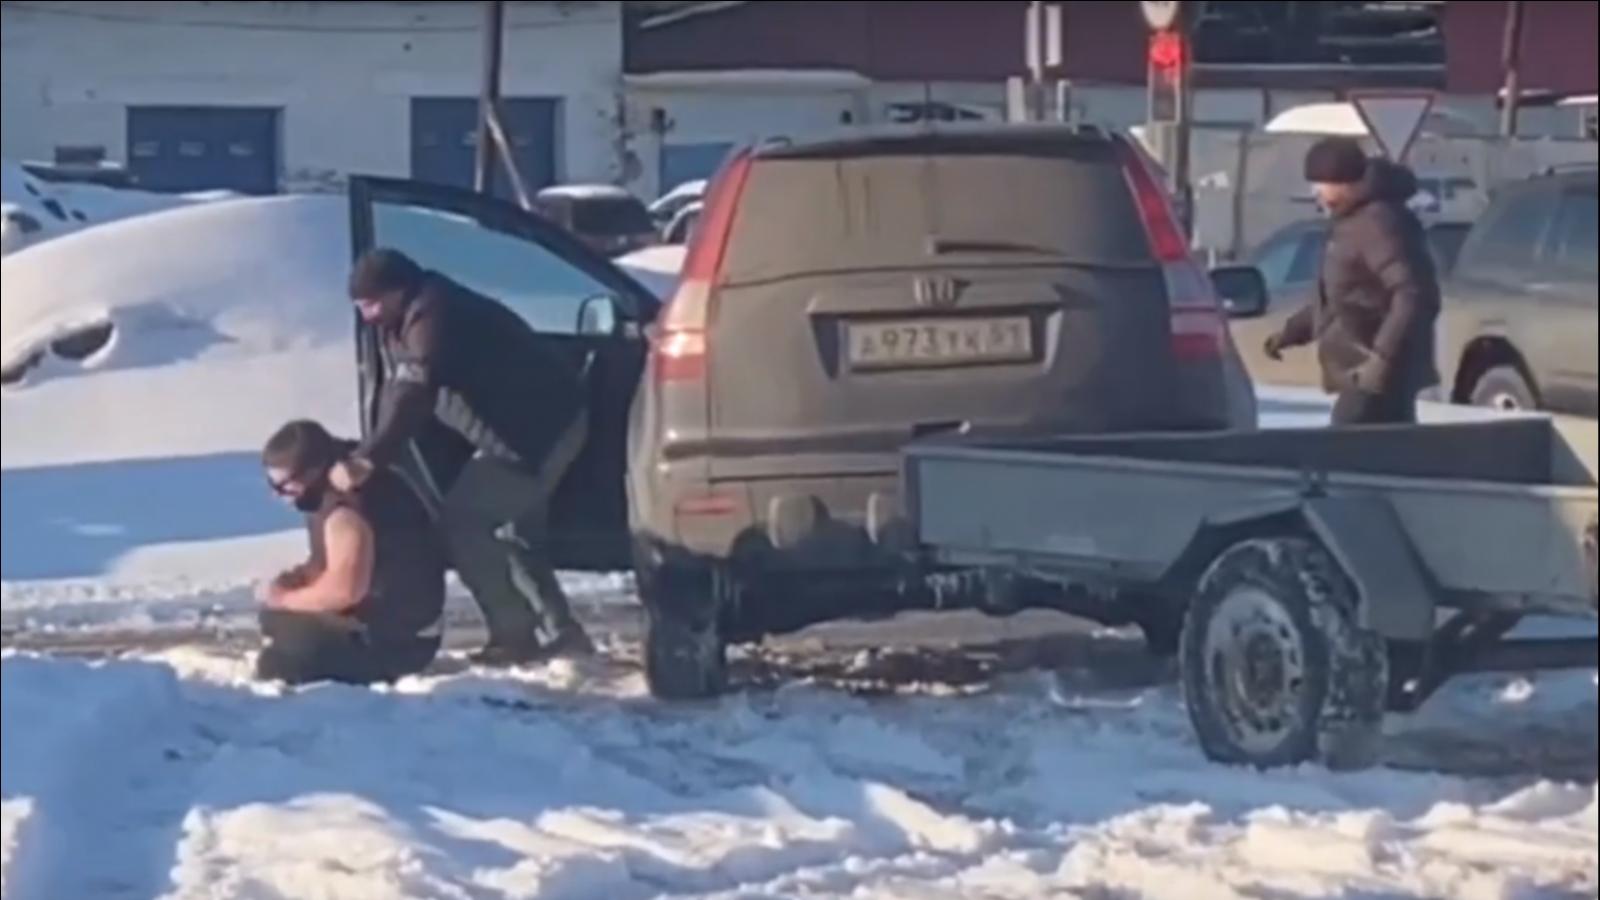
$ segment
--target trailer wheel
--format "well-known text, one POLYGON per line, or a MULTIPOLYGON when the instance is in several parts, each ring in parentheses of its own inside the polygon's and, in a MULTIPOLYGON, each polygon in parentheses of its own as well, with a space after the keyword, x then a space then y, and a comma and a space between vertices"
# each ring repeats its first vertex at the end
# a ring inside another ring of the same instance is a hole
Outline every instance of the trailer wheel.
POLYGON ((1357 625, 1358 591, 1328 551, 1314 540, 1290 537, 1242 541, 1221 554, 1201 579, 1186 619, 1180 656, 1184 698, 1203 753, 1214 762, 1270 768, 1318 762, 1335 769, 1361 769, 1376 764, 1387 697, 1388 661, 1383 639, 1357 625))
POLYGON ((639 576, 639 590, 646 617, 643 651, 644 674, 650 694, 660 700, 683 702, 712 699, 726 692, 728 685, 727 649, 719 625, 716 580, 713 576, 667 566, 639 576))

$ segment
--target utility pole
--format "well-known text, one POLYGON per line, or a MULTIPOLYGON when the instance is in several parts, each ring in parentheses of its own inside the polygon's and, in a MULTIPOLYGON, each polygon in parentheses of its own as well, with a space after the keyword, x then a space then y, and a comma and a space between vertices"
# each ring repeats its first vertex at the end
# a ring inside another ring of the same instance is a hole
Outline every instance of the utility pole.
POLYGON ((1501 134, 1506 137, 1515 137, 1518 132, 1522 90, 1520 74, 1525 13, 1525 3, 1521 0, 1507 0, 1503 35, 1502 60, 1504 80, 1501 95, 1501 134))
POLYGON ((495 173, 497 158, 495 137, 499 114, 499 101, 501 97, 505 22, 505 3, 500 0, 487 0, 483 58, 483 71, 479 105, 479 116, 475 148, 475 172, 474 185, 477 193, 492 194, 495 188, 495 173))

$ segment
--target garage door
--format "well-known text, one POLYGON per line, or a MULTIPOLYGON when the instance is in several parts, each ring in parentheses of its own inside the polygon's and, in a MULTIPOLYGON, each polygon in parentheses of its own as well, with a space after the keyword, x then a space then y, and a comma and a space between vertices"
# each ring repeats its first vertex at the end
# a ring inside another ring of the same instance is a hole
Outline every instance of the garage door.
POLYGON ((279 146, 280 112, 275 108, 243 107, 135 106, 127 108, 127 141, 130 169, 144 189, 161 192, 227 190, 256 195, 277 193, 280 173, 279 146))
POLYGON ((700 143, 667 143, 661 147, 659 181, 663 192, 689 181, 708 179, 714 175, 735 146, 732 142, 704 142, 700 143))
MULTIPOLYGON (((416 180, 459 187, 472 187, 475 174, 475 151, 478 123, 478 102, 476 98, 418 97, 411 101, 411 175, 416 180)), ((504 98, 500 104, 502 122, 511 141, 518 169, 531 192, 557 182, 557 141, 562 100, 555 98, 521 98, 504 98)), ((497 192, 508 199, 513 196, 506 178, 497 175, 497 192)))

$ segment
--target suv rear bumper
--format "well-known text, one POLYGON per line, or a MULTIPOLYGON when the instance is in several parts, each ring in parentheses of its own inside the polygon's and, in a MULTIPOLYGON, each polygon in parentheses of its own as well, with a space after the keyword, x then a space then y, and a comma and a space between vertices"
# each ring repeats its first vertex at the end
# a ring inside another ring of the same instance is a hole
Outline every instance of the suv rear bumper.
POLYGON ((642 565, 659 565, 668 554, 773 575, 788 573, 867 571, 901 567, 916 543, 901 507, 898 473, 880 474, 767 479, 723 483, 656 483, 657 497, 633 497, 633 529, 646 546, 659 547, 656 560, 640 560, 642 565))

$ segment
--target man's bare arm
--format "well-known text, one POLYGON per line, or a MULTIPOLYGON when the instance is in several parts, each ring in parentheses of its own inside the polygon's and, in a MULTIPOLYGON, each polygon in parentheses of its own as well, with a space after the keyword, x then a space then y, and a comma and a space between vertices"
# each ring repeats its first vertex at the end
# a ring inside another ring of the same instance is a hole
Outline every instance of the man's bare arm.
POLYGON ((339 613, 350 611, 365 597, 370 589, 375 557, 375 542, 371 527, 357 511, 347 508, 338 508, 329 515, 324 524, 325 566, 303 587, 287 591, 280 600, 280 606, 306 612, 339 613))

